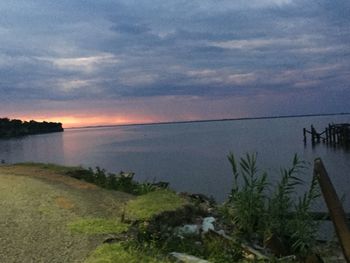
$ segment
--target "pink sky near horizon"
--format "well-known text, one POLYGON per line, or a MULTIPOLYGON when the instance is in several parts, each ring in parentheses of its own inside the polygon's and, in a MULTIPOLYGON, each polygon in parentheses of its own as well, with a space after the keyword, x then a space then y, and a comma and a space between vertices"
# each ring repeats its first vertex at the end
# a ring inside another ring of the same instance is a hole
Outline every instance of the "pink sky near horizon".
MULTIPOLYGON (((58 101, 39 101, 34 104, 12 104, 2 110, 2 116, 12 119, 61 122, 65 128, 92 126, 133 124, 200 120, 234 118, 259 117, 285 115, 315 114, 326 113, 337 113, 342 112, 342 105, 339 103, 339 108, 335 107, 333 112, 328 112, 318 107, 320 99, 319 97, 311 94, 307 90, 303 92, 283 94, 277 94, 269 93, 250 96, 232 96, 211 98, 209 97, 187 96, 164 96, 145 98, 111 99, 104 100, 66 101, 62 102, 58 101)), ((326 102, 331 106, 335 102, 334 98, 330 97, 326 102)))
POLYGON ((160 97, 125 100, 89 101, 77 103, 73 102, 66 102, 62 103, 52 102, 41 102, 37 104, 35 109, 31 104, 30 106, 22 105, 22 109, 17 107, 15 110, 10 106, 5 112, 7 118, 13 119, 59 122, 63 124, 64 128, 91 126, 132 124, 198 120, 209 119, 234 118, 256 116, 257 112, 244 105, 248 105, 245 98, 224 98, 216 99, 193 97, 181 97, 169 96, 167 97, 160 97))

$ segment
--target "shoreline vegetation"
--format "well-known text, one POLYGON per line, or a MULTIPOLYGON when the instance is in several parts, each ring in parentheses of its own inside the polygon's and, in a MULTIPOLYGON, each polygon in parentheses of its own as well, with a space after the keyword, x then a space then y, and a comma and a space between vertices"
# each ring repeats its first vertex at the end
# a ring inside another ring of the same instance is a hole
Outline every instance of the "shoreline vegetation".
POLYGON ((248 155, 238 159, 230 153, 228 160, 232 166, 233 186, 225 203, 218 204, 212 199, 200 194, 177 193, 169 189, 166 182, 151 183, 133 181, 134 173, 111 174, 100 168, 67 167, 51 164, 28 163, 9 165, 0 165, 0 196, 3 204, 0 208, 0 231, 11 231, 0 235, 5 239, 0 239, 0 262, 14 262, 10 257, 15 255, 19 262, 25 262, 30 255, 33 260, 54 262, 62 260, 90 263, 107 262, 242 262, 344 262, 339 254, 339 244, 335 242, 317 242, 318 223, 312 217, 310 209, 313 203, 319 196, 319 190, 315 178, 309 184, 301 180, 299 175, 305 171, 306 164, 295 156, 290 167, 281 170, 280 181, 272 185, 266 173, 260 172, 256 165, 256 155, 248 155), (309 189, 302 196, 297 196, 296 188, 302 184, 307 184, 309 189), (27 239, 36 241, 22 253, 18 253, 27 239), (16 209, 20 210, 22 219, 17 222, 16 209), (40 240, 41 231, 51 232, 40 240), (25 236, 25 232, 34 227, 33 231, 25 236), (45 243, 52 244, 52 249, 45 243))
POLYGON ((0 118, 0 139, 5 138, 19 137, 29 135, 48 133, 59 132, 63 132, 62 123, 50 122, 38 122, 33 120, 29 121, 23 121, 18 119, 0 118))

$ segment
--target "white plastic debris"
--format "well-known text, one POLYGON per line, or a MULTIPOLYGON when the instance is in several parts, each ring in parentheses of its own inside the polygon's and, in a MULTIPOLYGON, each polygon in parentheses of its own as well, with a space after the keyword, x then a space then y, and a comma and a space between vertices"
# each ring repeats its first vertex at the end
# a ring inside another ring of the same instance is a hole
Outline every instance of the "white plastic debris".
POLYGON ((213 223, 217 220, 213 217, 207 217, 203 219, 202 225, 202 229, 203 233, 207 233, 210 230, 215 230, 213 223))

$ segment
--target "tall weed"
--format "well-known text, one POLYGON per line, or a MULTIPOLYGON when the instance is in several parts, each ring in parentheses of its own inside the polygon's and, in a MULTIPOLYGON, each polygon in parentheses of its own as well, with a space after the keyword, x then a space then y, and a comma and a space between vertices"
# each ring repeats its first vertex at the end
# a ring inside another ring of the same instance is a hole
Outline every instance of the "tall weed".
POLYGON ((309 212, 312 204, 319 195, 317 182, 314 178, 308 191, 298 198, 297 188, 304 183, 298 176, 307 168, 306 163, 302 161, 295 155, 290 168, 280 170, 280 180, 275 184, 271 184, 267 179, 267 174, 259 171, 257 167, 257 154, 246 154, 245 158, 240 158, 238 163, 232 153, 229 153, 228 158, 231 165, 233 174, 233 186, 227 202, 224 204, 223 213, 227 220, 234 224, 234 228, 237 235, 248 240, 254 240, 261 243, 273 235, 284 241, 284 246, 289 248, 289 253, 294 253, 301 256, 305 256, 312 251, 314 243, 316 231, 318 226, 312 218, 309 212))
POLYGON ((257 154, 249 155, 248 153, 245 158, 240 158, 239 165, 240 169, 239 171, 233 154, 230 154, 228 157, 232 167, 234 178, 234 184, 230 195, 228 204, 232 210, 232 222, 238 229, 240 233, 245 235, 249 239, 253 238, 253 237, 261 227, 262 222, 261 219, 261 215, 265 213, 266 201, 265 190, 267 186, 267 175, 264 173, 259 175, 256 162, 257 154), (242 183, 238 182, 241 178, 242 183))

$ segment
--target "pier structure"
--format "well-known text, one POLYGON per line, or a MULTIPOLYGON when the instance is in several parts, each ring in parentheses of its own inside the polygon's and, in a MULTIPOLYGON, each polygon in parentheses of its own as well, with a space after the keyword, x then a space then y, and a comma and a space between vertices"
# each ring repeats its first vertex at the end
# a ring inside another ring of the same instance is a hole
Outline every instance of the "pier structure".
POLYGON ((350 124, 346 123, 341 123, 343 124, 330 124, 326 127, 324 131, 318 133, 312 124, 309 131, 305 127, 303 130, 304 142, 306 145, 307 139, 307 135, 310 134, 311 136, 311 142, 313 145, 321 142, 336 146, 336 145, 349 147, 350 145, 350 124))

